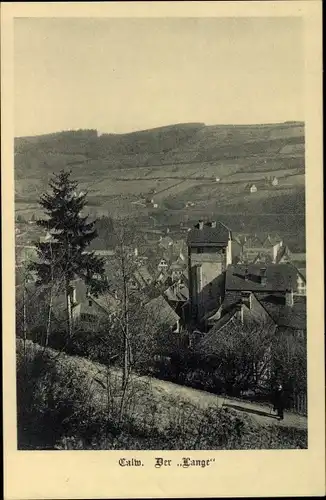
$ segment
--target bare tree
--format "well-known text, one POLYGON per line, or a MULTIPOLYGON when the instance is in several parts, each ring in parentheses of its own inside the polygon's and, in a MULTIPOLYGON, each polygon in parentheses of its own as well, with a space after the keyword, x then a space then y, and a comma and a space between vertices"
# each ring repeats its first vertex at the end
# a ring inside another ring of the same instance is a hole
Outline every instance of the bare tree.
POLYGON ((271 344, 276 326, 272 323, 260 322, 254 322, 243 325, 231 322, 220 330, 213 336, 208 334, 207 338, 198 345, 197 353, 205 366, 210 367, 213 377, 225 390, 229 394, 236 394, 246 389, 255 389, 269 378, 269 374, 271 367, 271 344))

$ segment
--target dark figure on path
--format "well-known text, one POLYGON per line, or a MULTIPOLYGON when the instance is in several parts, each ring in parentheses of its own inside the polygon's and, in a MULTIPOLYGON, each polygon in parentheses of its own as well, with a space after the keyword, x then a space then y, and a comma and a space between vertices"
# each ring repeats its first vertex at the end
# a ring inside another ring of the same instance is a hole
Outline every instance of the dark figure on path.
POLYGON ((278 418, 281 420, 285 419, 284 418, 284 395, 283 388, 281 384, 279 384, 276 388, 274 394, 274 411, 277 411, 278 418))

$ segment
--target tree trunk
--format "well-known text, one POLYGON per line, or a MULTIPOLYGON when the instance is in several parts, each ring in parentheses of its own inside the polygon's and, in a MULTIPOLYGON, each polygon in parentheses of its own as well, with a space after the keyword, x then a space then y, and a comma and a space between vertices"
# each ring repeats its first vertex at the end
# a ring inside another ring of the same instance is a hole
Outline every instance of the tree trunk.
POLYGON ((49 310, 48 314, 47 329, 46 333, 45 346, 48 346, 49 339, 51 326, 52 307, 53 301, 53 283, 51 286, 50 293, 49 310))
POLYGON ((70 287, 68 282, 66 279, 66 298, 67 318, 67 333, 68 339, 70 339, 72 335, 72 317, 71 302, 70 287))
POLYGON ((127 384, 128 380, 130 365, 130 357, 129 334, 129 310, 128 312, 129 304, 128 287, 126 270, 125 263, 125 251, 124 246, 122 241, 121 250, 121 262, 123 285, 123 320, 124 350, 123 372, 122 383, 122 388, 125 389, 127 384))

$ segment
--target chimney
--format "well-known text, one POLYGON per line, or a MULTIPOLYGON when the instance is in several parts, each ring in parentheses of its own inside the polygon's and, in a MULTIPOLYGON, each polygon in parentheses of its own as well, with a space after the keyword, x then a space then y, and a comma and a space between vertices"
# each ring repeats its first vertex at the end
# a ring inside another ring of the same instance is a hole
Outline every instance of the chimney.
POLYGON ((260 268, 260 281, 261 285, 266 286, 267 282, 267 278, 266 273, 267 269, 265 268, 260 268))
POLYGON ((198 226, 199 230, 203 230, 204 226, 204 224, 203 220, 200 220, 198 224, 198 226))
POLYGON ((211 223, 211 227, 214 228, 216 228, 216 221, 212 221, 211 223))
POLYGON ((250 291, 242 291, 241 296, 241 300, 242 304, 246 305, 250 310, 252 307, 252 296, 250 291))
POLYGON ((243 325, 244 320, 243 315, 243 306, 242 302, 240 302, 236 304, 236 316, 243 325))
POLYGON ((73 286, 71 292, 71 299, 72 305, 77 303, 77 299, 76 288, 77 287, 73 286))
POLYGON ((293 294, 293 290, 291 289, 287 289, 285 295, 285 305, 289 307, 293 307, 294 301, 293 294))
POLYGON ((244 277, 245 281, 248 281, 249 277, 249 272, 247 267, 245 268, 244 277))

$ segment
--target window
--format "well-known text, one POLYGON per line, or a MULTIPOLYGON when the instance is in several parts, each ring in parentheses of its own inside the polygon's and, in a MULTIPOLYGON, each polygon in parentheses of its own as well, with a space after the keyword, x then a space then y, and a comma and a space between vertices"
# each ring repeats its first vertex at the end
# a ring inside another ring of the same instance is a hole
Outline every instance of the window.
POLYGON ((81 314, 81 320, 87 322, 91 323, 95 323, 97 319, 95 315, 94 317, 92 314, 81 314))
POLYGON ((92 300, 89 300, 88 303, 89 306, 92 306, 92 300))

